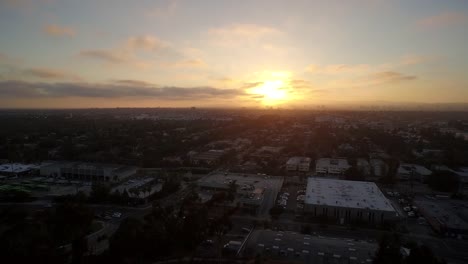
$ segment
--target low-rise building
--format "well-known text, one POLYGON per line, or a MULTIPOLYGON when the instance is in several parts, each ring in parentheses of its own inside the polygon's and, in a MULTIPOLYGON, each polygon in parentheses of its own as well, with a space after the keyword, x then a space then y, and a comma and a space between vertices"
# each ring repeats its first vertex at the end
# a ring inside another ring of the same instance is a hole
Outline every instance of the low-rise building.
POLYGON ((234 186, 235 190, 234 199, 230 204, 223 204, 223 206, 230 206, 234 207, 238 206, 245 211, 254 214, 258 214, 261 210, 265 211, 262 213, 268 213, 268 206, 273 206, 272 199, 274 199, 279 188, 274 186, 281 186, 283 180, 282 177, 267 176, 263 176, 252 174, 222 173, 213 173, 202 178, 197 182, 203 196, 205 193, 213 195, 217 192, 230 192, 234 186), (273 193, 266 198, 270 199, 265 204, 265 192, 273 193))
POLYGON ((292 157, 287 161, 286 166, 287 171, 293 171, 308 172, 310 168, 311 159, 307 157, 292 157))
POLYGON ((418 199, 414 203, 418 208, 421 215, 423 215, 434 230, 442 234, 451 236, 453 235, 468 236, 468 222, 465 220, 468 215, 468 210, 462 202, 454 202, 450 200, 439 200, 418 199))
POLYGON ((45 177, 60 178, 71 180, 93 181, 110 182, 118 182, 127 178, 133 176, 137 173, 138 168, 133 166, 113 164, 87 163, 83 162, 57 162, 41 167, 40 170, 40 175, 45 177))
POLYGON ((371 159, 370 162, 371 169, 371 173, 374 177, 379 178, 383 177, 387 174, 388 168, 387 164, 382 160, 380 159, 371 159))
POLYGON ((323 217, 337 219, 339 223, 360 222, 366 222, 372 224, 382 224, 388 221, 393 221, 397 219, 398 215, 390 202, 384 195, 374 182, 350 181, 313 177, 309 177, 307 186, 304 211, 308 214, 315 217, 323 217))
POLYGON ((422 182, 427 180, 427 177, 431 175, 432 171, 428 169, 423 166, 415 164, 413 164, 402 163, 399 167, 397 172, 399 179, 404 180, 411 180, 409 179, 420 181, 422 182))
POLYGON ((203 152, 200 153, 196 153, 190 156, 190 160, 192 164, 197 165, 207 165, 209 166, 218 164, 224 154, 224 151, 220 150, 211 150, 203 152))
POLYGON ((341 158, 321 158, 316 161, 316 171, 315 169, 316 174, 321 175, 334 175, 336 176, 343 175, 345 171, 349 169, 351 167, 348 162, 347 159, 341 158))

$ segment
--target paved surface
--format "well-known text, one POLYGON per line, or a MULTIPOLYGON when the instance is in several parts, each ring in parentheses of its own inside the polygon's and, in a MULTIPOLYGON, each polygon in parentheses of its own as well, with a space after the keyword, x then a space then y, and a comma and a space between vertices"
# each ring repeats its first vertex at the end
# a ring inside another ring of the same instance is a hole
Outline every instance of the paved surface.
POLYGON ((280 190, 283 183, 283 178, 281 177, 272 177, 267 181, 265 182, 265 186, 266 188, 262 205, 260 207, 258 215, 260 217, 264 217, 269 215, 269 211, 275 204, 277 195, 280 190))
POLYGON ((325 237, 317 235, 304 235, 289 231, 255 230, 247 243, 245 254, 252 256, 259 254, 267 258, 295 261, 303 263, 354 263, 371 262, 377 248, 377 244, 363 240, 357 240, 332 237, 325 237))

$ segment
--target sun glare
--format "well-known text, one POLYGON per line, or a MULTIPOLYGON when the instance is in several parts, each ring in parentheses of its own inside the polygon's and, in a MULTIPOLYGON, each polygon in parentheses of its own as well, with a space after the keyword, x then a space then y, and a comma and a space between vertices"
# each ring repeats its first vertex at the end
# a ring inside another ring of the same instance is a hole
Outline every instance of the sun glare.
POLYGON ((286 80, 290 77, 284 73, 270 73, 270 79, 263 81, 257 86, 253 88, 250 92, 255 95, 258 95, 262 97, 260 100, 264 105, 277 105, 285 102, 290 99, 289 90, 289 82, 286 80))

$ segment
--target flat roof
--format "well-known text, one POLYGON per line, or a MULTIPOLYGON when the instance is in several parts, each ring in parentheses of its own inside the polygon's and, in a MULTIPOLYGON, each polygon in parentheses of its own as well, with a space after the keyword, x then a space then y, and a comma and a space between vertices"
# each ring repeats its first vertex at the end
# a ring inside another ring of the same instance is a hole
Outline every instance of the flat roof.
POLYGON ((433 172, 423 166, 416 164, 403 163, 399 166, 398 171, 398 173, 402 173, 409 174, 411 173, 411 170, 413 170, 417 173, 421 175, 429 175, 433 172))
POLYGON ((289 158, 287 162, 288 165, 293 165, 306 164, 311 162, 311 158, 305 157, 294 156, 294 157, 289 158))
POLYGON ((427 216, 435 218, 439 221, 444 224, 449 228, 454 229, 464 230, 468 230, 468 223, 460 216, 463 216, 463 212, 466 212, 466 206, 463 201, 457 202, 450 200, 429 200, 421 198, 417 200, 416 199, 415 204, 427 214, 427 216))
POLYGON ((221 173, 214 173, 206 176, 198 180, 199 186, 204 187, 208 187, 220 189, 229 189, 229 182, 234 182, 241 187, 239 189, 245 185, 251 185, 255 188, 261 188, 265 186, 269 179, 265 179, 265 176, 260 176, 253 174, 241 174, 229 173, 226 175, 220 172, 221 173))
POLYGON ((120 164, 98 163, 89 162, 73 161, 58 161, 51 163, 45 164, 42 168, 52 167, 63 168, 87 169, 99 169, 114 170, 117 172, 125 171, 127 170, 136 168, 135 166, 120 164))
POLYGON ((0 172, 15 173, 19 173, 28 171, 37 167, 37 166, 30 164, 12 163, 7 163, 9 164, 4 164, 0 165, 0 172))
POLYGON ((350 167, 348 162, 347 159, 341 158, 321 158, 316 161, 316 166, 319 167, 337 167, 342 169, 346 169, 350 167))
POLYGON ((388 211, 395 211, 391 204, 374 182, 370 182, 339 180, 325 178, 309 177, 308 179, 305 202, 307 204, 332 206, 375 210, 388 211))

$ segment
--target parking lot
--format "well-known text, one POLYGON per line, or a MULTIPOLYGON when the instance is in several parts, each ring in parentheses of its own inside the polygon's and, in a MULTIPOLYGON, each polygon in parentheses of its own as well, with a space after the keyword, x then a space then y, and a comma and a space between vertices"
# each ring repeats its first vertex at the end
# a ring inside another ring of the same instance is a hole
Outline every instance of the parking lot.
POLYGON ((258 254, 270 259, 278 259, 294 261, 300 261, 306 263, 371 263, 378 245, 369 241, 326 237, 315 235, 305 235, 294 232, 285 231, 255 230, 252 234, 247 244, 244 255, 249 256, 255 256, 258 254))
POLYGON ((277 196, 276 205, 282 207, 288 212, 294 213, 295 212, 302 212, 305 197, 305 193, 306 185, 294 185, 290 184, 283 187, 277 196))

